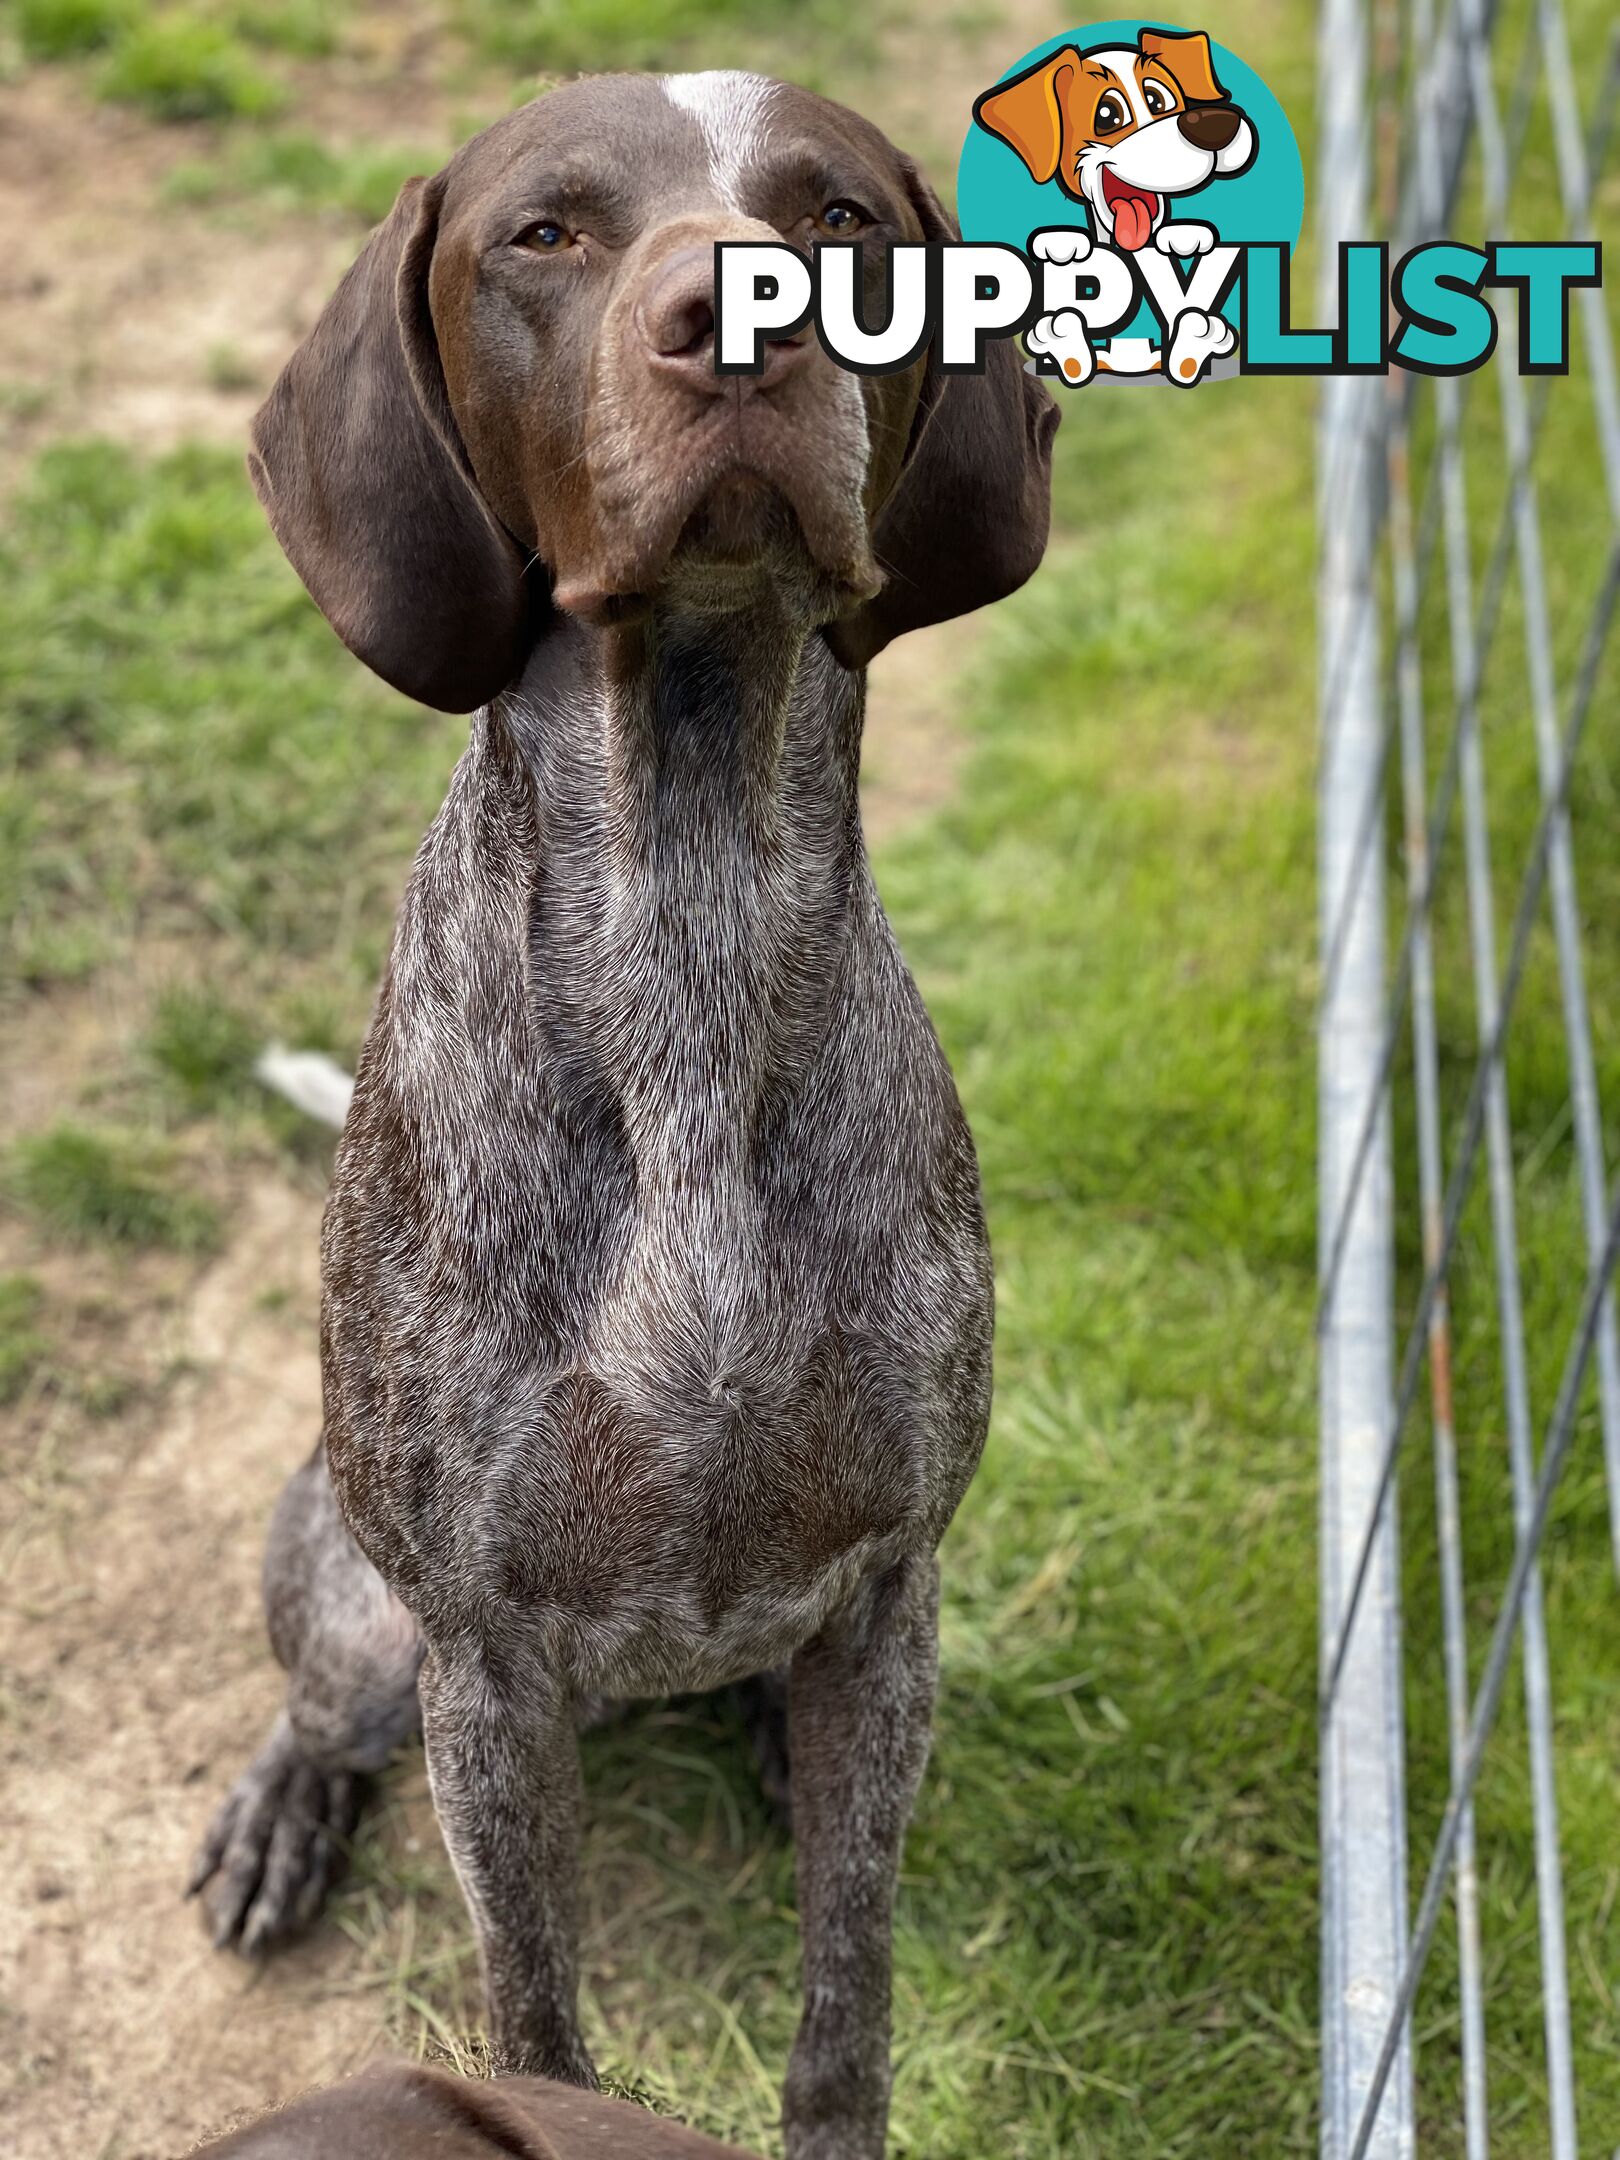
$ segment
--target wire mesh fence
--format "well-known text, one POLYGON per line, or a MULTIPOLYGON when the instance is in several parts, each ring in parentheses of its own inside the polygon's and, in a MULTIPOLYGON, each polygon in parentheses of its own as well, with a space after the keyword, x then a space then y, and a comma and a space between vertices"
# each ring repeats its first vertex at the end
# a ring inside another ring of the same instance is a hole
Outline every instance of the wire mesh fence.
MULTIPOLYGON (((1620 1079, 1614 822, 1620 701, 1613 621, 1620 595, 1620 408, 1612 301, 1593 287, 1578 293, 1568 377, 1521 377, 1513 295, 1501 293, 1498 357, 1473 378, 1334 378, 1325 385, 1319 433, 1320 592, 1322 1735, 1324 2152, 1333 2160, 1427 2152, 1609 2154, 1620 2144, 1615 1973, 1596 1955, 1615 1897, 1614 1869, 1560 1828, 1560 1775, 1603 1776, 1620 1800, 1613 1714, 1560 1671, 1569 1630, 1612 1626, 1620 1548, 1620 1360, 1612 1284, 1620 1242, 1620 1188, 1609 1190, 1620 1079)), ((1596 238, 1620 90, 1620 43, 1611 6, 1560 0, 1323 0, 1319 97, 1324 321, 1333 318, 1338 242, 1492 241, 1596 238)))

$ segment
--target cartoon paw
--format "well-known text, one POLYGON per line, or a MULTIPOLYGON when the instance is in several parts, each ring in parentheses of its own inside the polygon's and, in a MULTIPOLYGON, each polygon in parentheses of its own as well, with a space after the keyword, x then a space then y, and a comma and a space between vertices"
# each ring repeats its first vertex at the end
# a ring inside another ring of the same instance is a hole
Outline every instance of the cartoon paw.
POLYGON ((1040 260, 1061 264, 1085 262, 1092 250, 1093 241, 1090 231, 1078 227, 1046 228, 1031 237, 1031 251, 1040 260))
POLYGON ((1073 387, 1080 387, 1090 380, 1095 368, 1095 360, 1083 317, 1076 309, 1063 309, 1037 319, 1026 334, 1026 345, 1031 353, 1053 359, 1064 382, 1073 387))
POLYGON ((1216 245, 1217 235, 1213 227, 1203 223, 1187 222, 1163 225, 1154 237, 1153 245, 1164 255, 1177 258, 1199 257, 1209 252, 1216 245))
POLYGON ((1169 380, 1180 387, 1190 387, 1198 382, 1213 359, 1223 357, 1236 347, 1236 332, 1224 317, 1194 309, 1183 312, 1177 320, 1165 367, 1169 380))

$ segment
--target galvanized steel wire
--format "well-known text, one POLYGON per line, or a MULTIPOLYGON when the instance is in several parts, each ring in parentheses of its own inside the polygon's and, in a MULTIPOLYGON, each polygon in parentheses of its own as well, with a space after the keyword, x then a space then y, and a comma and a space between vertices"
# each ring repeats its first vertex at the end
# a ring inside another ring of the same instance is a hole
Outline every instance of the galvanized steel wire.
MULTIPOLYGON (((1322 1477, 1323 2151, 1332 2160, 1415 2152, 1411 2011, 1448 1902, 1456 1924, 1463 2143, 1469 2160, 1486 2160, 1492 2129, 1474 1794, 1516 1650, 1522 1659, 1545 2051, 1548 2152, 1577 2160, 1581 2124, 1572 2050, 1549 1656, 1539 1559, 1586 1391, 1596 1389, 1615 1559, 1620 1565, 1620 1350, 1612 1285, 1620 1242, 1620 1188, 1610 1194, 1585 971, 1571 794, 1620 594, 1620 381, 1602 292, 1577 293, 1593 486, 1607 499, 1607 542, 1592 571, 1577 653, 1562 682, 1537 462, 1551 386, 1516 373, 1514 297, 1500 294, 1501 340, 1483 376, 1327 379, 1318 441, 1321 992, 1320 1344, 1322 1477), (1532 1416, 1507 1055, 1536 927, 1545 922, 1554 945, 1585 1267, 1556 1397, 1538 1443, 1532 1416), (1449 1308, 1459 1233, 1483 1165, 1515 1547, 1476 1687, 1471 1692, 1449 1308), (1433 1459, 1435 1576, 1443 1640, 1449 1793, 1408 1926, 1398 1463, 1426 1378, 1433 1459), (1540 804, 1500 957, 1483 699, 1508 621, 1520 629, 1540 804), (1436 900, 1447 875, 1460 876, 1478 1049, 1447 1163, 1437 1006, 1436 900), (1471 401, 1495 397, 1506 489, 1483 552, 1476 548, 1470 493, 1471 401), (1416 1214, 1421 1271, 1404 1336, 1395 1334, 1395 1225, 1402 1206, 1416 1214), (1417 1191, 1396 1191, 1390 1139, 1395 1088, 1411 1086, 1417 1191), (1422 600, 1438 579, 1449 663, 1446 695, 1436 698, 1423 657, 1422 600), (1405 877, 1392 895, 1384 857, 1393 794, 1405 877), (1401 909, 1392 965, 1386 952, 1392 905, 1401 909)), ((1322 317, 1332 319, 1340 242, 1387 238, 1393 251, 1452 234, 1464 202, 1484 238, 1510 239, 1519 164, 1538 99, 1552 134, 1564 236, 1586 241, 1620 90, 1618 38, 1582 115, 1561 0, 1532 0, 1505 114, 1498 93, 1489 0, 1323 0, 1319 97, 1322 317)))

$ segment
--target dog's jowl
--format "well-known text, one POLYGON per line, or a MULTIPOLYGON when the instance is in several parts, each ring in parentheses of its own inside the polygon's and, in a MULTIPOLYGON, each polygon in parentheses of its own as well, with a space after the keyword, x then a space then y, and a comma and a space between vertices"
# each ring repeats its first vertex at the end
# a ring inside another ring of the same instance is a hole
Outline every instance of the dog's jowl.
POLYGON ((280 378, 255 423, 252 473, 277 534, 319 605, 360 659, 414 697, 474 716, 470 744, 413 868, 335 1168, 323 1243, 324 1435, 278 1507, 265 1568, 270 1637, 289 1678, 286 1710, 215 1821, 196 1871, 220 1940, 256 1952, 318 1910, 369 1774, 421 1721, 438 1815, 478 1934, 496 2066, 592 2080, 576 2014, 577 1724, 589 1703, 748 1681, 785 1708, 806 1994, 784 2105, 793 2160, 868 2160, 882 2151, 888 2099, 890 1918, 899 1849, 927 1750, 936 1653, 936 1547, 979 1457, 990 1393, 991 1277, 973 1153, 948 1069, 873 888, 856 801, 866 662, 896 635, 1006 594, 1036 567, 1046 538, 1052 402, 1004 342, 979 376, 944 376, 926 353, 906 372, 856 379, 803 333, 772 344, 757 377, 718 377, 711 346, 716 241, 862 242, 874 313, 889 245, 955 237, 918 171, 858 116, 755 76, 581 81, 505 118, 401 198, 280 378))

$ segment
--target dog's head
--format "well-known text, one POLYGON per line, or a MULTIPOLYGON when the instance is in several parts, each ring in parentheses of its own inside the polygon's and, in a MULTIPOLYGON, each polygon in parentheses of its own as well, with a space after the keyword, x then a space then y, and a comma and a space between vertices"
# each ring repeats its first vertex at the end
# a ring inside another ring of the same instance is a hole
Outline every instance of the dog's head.
POLYGON ((1030 575, 1045 545, 1054 406, 1005 340, 992 345, 983 375, 945 377, 927 354, 906 372, 861 378, 837 368, 808 332, 769 345, 759 377, 718 377, 713 356, 714 245, 721 240, 863 245, 867 320, 883 319, 890 246, 957 236, 919 171, 860 117, 815 95, 747 74, 599 78, 564 87, 495 123, 431 179, 411 181, 288 365, 254 422, 251 473, 279 538, 310 591, 351 649, 389 682, 442 709, 469 710, 512 683, 557 610, 611 624, 669 592, 693 592, 712 609, 775 575, 848 666, 861 666, 894 635, 999 598, 1030 575))
POLYGON ((1066 193, 1087 205, 1097 237, 1129 252, 1143 247, 1164 219, 1168 198, 1197 191, 1213 178, 1233 176, 1251 165, 1257 149, 1254 128, 1217 81, 1208 35, 1142 30, 1137 47, 1064 48, 981 96, 974 105, 977 122, 1013 148, 1038 183, 1056 178, 1066 193))

